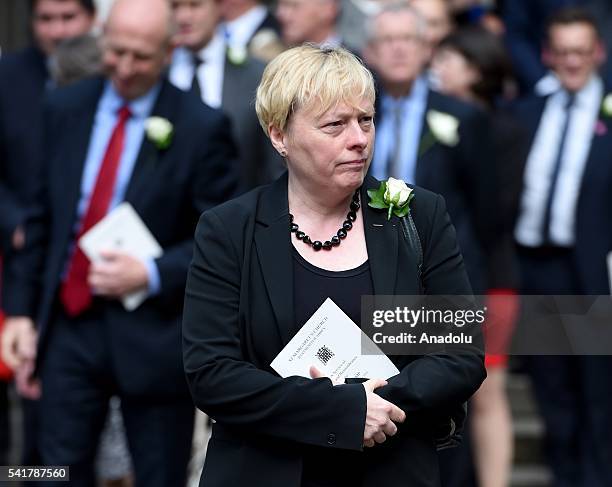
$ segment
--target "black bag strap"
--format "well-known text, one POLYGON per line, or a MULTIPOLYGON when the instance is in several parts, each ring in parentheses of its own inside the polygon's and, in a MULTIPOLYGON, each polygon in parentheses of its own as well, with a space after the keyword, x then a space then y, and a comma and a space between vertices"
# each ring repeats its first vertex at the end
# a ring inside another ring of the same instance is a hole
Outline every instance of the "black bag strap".
POLYGON ((423 251, 421 241, 414 221, 410 212, 404 217, 400 218, 400 222, 405 239, 407 240, 411 248, 415 253, 417 257, 417 271, 421 294, 423 293, 424 287, 422 279, 423 251))

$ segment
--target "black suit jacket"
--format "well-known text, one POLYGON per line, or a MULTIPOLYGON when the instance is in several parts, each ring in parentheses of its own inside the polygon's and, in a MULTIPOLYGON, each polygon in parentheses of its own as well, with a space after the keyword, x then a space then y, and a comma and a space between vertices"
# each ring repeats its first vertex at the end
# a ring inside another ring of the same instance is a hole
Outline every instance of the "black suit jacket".
POLYGON ((236 65, 226 59, 224 67, 221 108, 226 112, 231 119, 234 137, 237 142, 242 180, 242 187, 246 191, 262 184, 266 184, 276 179, 284 170, 283 161, 260 126, 255 110, 255 94, 265 67, 264 63, 249 56, 244 64, 236 65))
POLYGON ((42 102, 48 77, 44 54, 35 48, 31 47, 19 52, 3 56, 0 62, 0 249, 10 247, 10 240, 15 228, 25 220, 28 206, 32 199, 35 188, 35 183, 40 177, 41 168, 42 102))
MULTIPOLYGON (((440 194, 444 197, 452 223, 456 229, 458 242, 474 292, 483 293, 488 287, 487 255, 495 245, 499 231, 497 195, 495 190, 497 177, 485 114, 473 106, 452 98, 430 90, 427 99, 427 105, 422 122, 422 140, 428 137, 429 128, 426 120, 427 112, 434 110, 454 116, 459 122, 459 143, 455 146, 448 146, 438 142, 419 155, 416 166, 415 183, 419 186, 440 194)), ((377 109, 377 117, 381 117, 381 111, 377 109)))
MULTIPOLYGON (((607 254, 612 250, 612 220, 609 215, 612 207, 612 166, 610 162, 612 151, 612 118, 601 115, 599 121, 606 129, 599 135, 594 131, 587 162, 582 177, 577 204, 575 220, 576 224, 575 232, 576 240, 573 249, 573 254, 579 279, 578 287, 585 294, 597 295, 610 293, 610 287, 606 261, 607 254)), ((529 133, 529 146, 532 147, 548 97, 532 96, 516 104, 513 108, 515 114, 529 133)))
MULTIPOLYGON (((183 391, 184 385, 180 356, 180 322, 187 271, 192 253, 194 228, 201 212, 233 196, 237 183, 235 153, 228 120, 219 112, 192 101, 189 96, 164 81, 152 114, 168 119, 174 126, 173 144, 166 150, 159 150, 145 136, 125 195, 164 250, 163 256, 156 259, 161 281, 161 294, 146 300, 135 312, 126 312, 117 300, 100 300, 116 334, 111 334, 120 378, 125 390, 137 394, 183 391)), ((96 78, 56 91, 49 99, 45 120, 45 167, 47 171, 39 194, 36 212, 28 223, 26 251, 10 257, 5 274, 5 302, 7 315, 27 315, 36 317, 40 332, 39 355, 44 361, 44 348, 53 330, 53 312, 61 279, 75 235, 76 210, 80 195, 81 179, 97 107, 104 85, 103 78, 96 78)))
MULTIPOLYGON (((333 387, 329 379, 281 378, 268 365, 294 335, 293 274, 287 195, 287 176, 203 214, 198 225, 194 257, 187 282, 183 327, 184 365, 195 404, 216 420, 201 483, 208 487, 233 485, 298 487, 301 481, 303 445, 361 452, 366 408, 364 388, 358 383, 333 387)), ((367 462, 365 486, 384 485, 438 486, 438 475, 434 439, 434 423, 472 396, 484 378, 483 357, 477 350, 468 350, 465 355, 441 355, 392 357, 401 372, 376 392, 401 407, 408 416, 399 433, 382 445, 363 453, 363 461, 367 462)), ((422 282, 428 294, 470 294, 470 288, 453 231, 441 197, 416 187, 412 210, 424 250, 422 282)), ((406 242, 396 217, 387 222, 385 211, 374 210, 363 204, 364 226, 374 291, 377 295, 420 294, 415 248, 406 242)), ((362 189, 362 201, 367 201, 366 189, 378 187, 378 181, 368 177, 362 189)))

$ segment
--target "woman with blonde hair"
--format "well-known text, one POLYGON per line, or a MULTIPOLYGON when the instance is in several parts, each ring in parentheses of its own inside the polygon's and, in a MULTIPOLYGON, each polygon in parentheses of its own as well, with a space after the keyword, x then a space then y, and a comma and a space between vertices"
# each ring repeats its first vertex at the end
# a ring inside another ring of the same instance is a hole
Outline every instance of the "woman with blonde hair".
POLYGON ((380 188, 380 183, 367 175, 374 147, 374 87, 371 74, 355 56, 340 48, 321 48, 308 45, 287 50, 268 65, 257 92, 256 109, 262 127, 287 164, 287 172, 271 185, 261 187, 203 214, 196 231, 196 246, 187 284, 183 326, 185 370, 195 404, 215 420, 200 485, 210 487, 234 485, 256 487, 373 486, 438 486, 439 480, 436 445, 442 423, 448 427, 444 435, 450 435, 461 420, 452 415, 475 392, 485 376, 482 352, 469 348, 464 353, 390 357, 401 373, 386 380, 375 376, 362 383, 335 384, 313 367, 310 378, 294 376, 281 378, 269 364, 328 297, 359 324, 361 295, 471 294, 455 235, 441 197, 419 188, 412 189, 413 199, 404 198, 411 190, 398 181, 397 204, 410 205, 408 214, 369 207, 367 190, 380 188), (412 237, 403 232, 402 218, 409 219, 419 234, 422 257, 417 251, 412 237))

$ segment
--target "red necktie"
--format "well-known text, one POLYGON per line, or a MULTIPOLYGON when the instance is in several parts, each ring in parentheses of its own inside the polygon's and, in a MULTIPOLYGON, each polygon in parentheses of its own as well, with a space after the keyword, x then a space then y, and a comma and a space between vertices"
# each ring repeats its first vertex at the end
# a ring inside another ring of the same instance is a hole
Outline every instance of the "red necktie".
POLYGON ((69 264, 67 276, 60 290, 60 298, 68 315, 73 317, 79 315, 91 305, 92 299, 91 291, 87 283, 87 278, 90 262, 77 244, 80 237, 105 216, 108 210, 113 193, 120 160, 124 145, 126 123, 130 115, 129 107, 125 106, 119 110, 117 123, 113 131, 102 162, 87 210, 82 220, 80 228, 75 240, 74 252, 69 264))

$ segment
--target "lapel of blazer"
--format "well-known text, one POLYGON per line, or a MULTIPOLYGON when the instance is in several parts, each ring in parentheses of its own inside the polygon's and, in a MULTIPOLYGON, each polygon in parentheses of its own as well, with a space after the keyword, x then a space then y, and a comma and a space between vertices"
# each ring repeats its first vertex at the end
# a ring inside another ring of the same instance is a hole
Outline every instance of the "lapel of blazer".
POLYGON ((426 148, 424 147, 433 136, 427 121, 427 115, 430 110, 444 111, 444 109, 439 106, 439 97, 431 90, 427 90, 427 99, 426 106, 421 119, 421 133, 419 141, 419 145, 417 155, 415 173, 415 181, 418 182, 423 180, 423 173, 426 162, 431 156, 432 151, 438 143, 435 141, 426 148))
MULTIPOLYGON (((586 195, 589 190, 590 184, 589 182, 601 177, 606 178, 607 171, 609 171, 610 159, 610 154, 612 151, 612 118, 600 112, 596 123, 588 157, 581 182, 581 188, 579 192, 579 200, 586 195)), ((604 90, 603 96, 605 97, 608 91, 604 90)))
POLYGON ((397 217, 393 216, 391 220, 387 220, 387 212, 374 209, 368 206, 369 198, 366 190, 379 188, 380 182, 371 176, 367 176, 362 187, 361 195, 364 229, 369 262, 372 276, 374 293, 378 295, 391 295, 395 293, 398 259, 398 230, 397 217))
MULTIPOLYGON (((155 171, 168 151, 172 151, 172 146, 165 150, 159 150, 154 143, 150 141, 145 133, 143 139, 125 195, 124 199, 131 202, 135 206, 139 198, 143 195, 149 194, 155 171)), ((159 93, 153 109, 150 115, 168 119, 176 129, 176 109, 179 103, 176 95, 177 91, 164 79, 159 93)))
POLYGON ((65 204, 65 211, 60 212, 67 229, 73 227, 77 207, 81 192, 81 182, 98 104, 104 85, 104 78, 97 78, 88 83, 81 86, 90 92, 84 94, 83 102, 78 111, 71 113, 64 128, 65 132, 71 134, 71 139, 75 142, 63 145, 68 152, 65 161, 65 171, 62 171, 62 189, 60 193, 65 204))
POLYGON ((226 57, 224 65, 223 83, 222 90, 222 106, 225 111, 232 112, 227 107, 232 107, 234 104, 237 96, 241 96, 240 87, 240 67, 233 65, 226 57))
POLYGON ((285 174, 268 187, 262 195, 256 217, 255 244, 265 284, 276 318, 281 338, 284 345, 290 341, 294 318, 293 309, 293 267, 287 192, 288 175, 285 171, 285 174))

